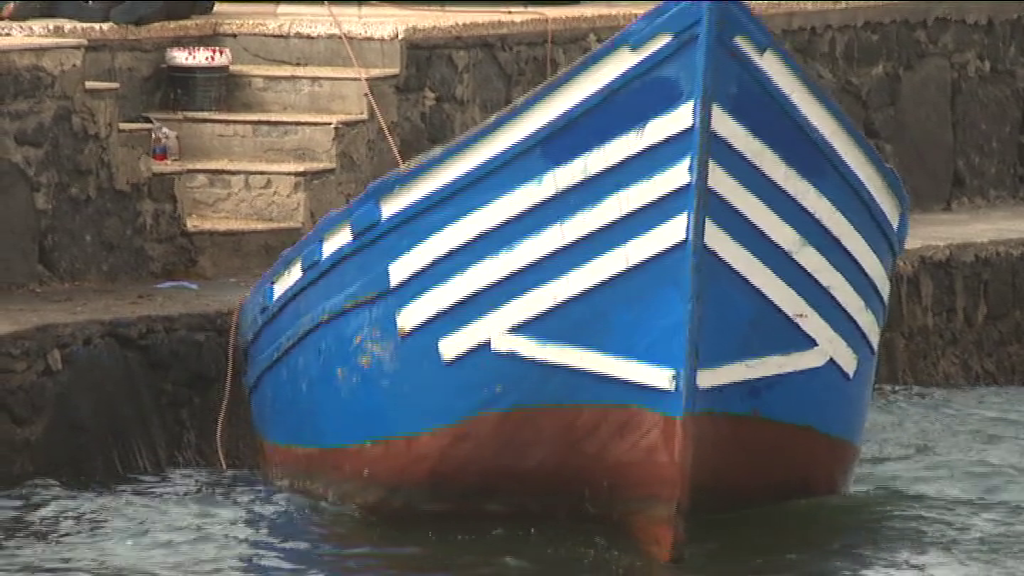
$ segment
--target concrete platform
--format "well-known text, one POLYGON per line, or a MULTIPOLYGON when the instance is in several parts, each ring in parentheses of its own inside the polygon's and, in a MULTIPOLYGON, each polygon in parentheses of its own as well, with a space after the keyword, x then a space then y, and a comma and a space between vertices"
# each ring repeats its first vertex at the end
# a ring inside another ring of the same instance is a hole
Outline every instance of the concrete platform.
POLYGON ((255 279, 243 280, 226 280, 197 283, 199 290, 182 287, 156 288, 154 283, 119 286, 48 287, 43 289, 0 292, 0 337, 42 326, 93 322, 156 316, 174 316, 190 314, 224 313, 233 309, 255 279))
MULTIPOLYGON (((58 19, 42 19, 25 22, 0 22, 0 36, 21 36, 82 38, 92 40, 112 40, 230 35, 313 37, 333 37, 338 35, 338 23, 348 38, 388 40, 503 34, 549 30, 553 32, 567 28, 624 26, 657 2, 596 2, 565 6, 453 7, 403 6, 387 3, 332 5, 330 10, 321 5, 281 5, 270 2, 220 2, 211 15, 196 17, 186 21, 166 22, 140 27, 81 23, 58 19)), ((851 18, 855 9, 887 4, 926 4, 931 5, 964 4, 953 2, 923 3, 906 2, 810 1, 797 2, 757 1, 751 3, 756 12, 766 14, 805 13, 852 13, 840 18, 851 18)), ((956 10, 947 6, 930 6, 929 11, 956 10)))
MULTIPOLYGON (((154 284, 106 287, 59 287, 33 291, 0 292, 0 336, 43 326, 146 317, 192 314, 226 313, 232 310, 240 298, 245 295, 255 278, 195 282, 201 289, 175 288, 157 289, 154 284)), ((967 246, 985 243, 1024 240, 1024 207, 1015 206, 959 212, 916 214, 911 216, 911 228, 905 260, 913 258, 916 252, 926 248, 967 246)))
POLYGON ((956 244, 994 241, 1015 240, 1024 238, 1024 206, 1008 206, 950 212, 934 212, 911 215, 911 230, 907 244, 908 250, 931 246, 944 246, 956 244))

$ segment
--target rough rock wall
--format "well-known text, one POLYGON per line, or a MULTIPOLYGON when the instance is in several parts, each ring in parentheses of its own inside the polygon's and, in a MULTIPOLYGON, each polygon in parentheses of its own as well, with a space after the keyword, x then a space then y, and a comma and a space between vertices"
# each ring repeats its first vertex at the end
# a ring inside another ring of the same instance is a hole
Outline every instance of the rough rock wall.
POLYGON ((540 34, 456 39, 452 38, 433 42, 422 40, 407 45, 403 73, 396 87, 399 116, 396 128, 401 150, 406 158, 426 151, 466 132, 546 80, 550 75, 571 64, 615 33, 617 29, 560 32, 554 37, 549 50, 547 34, 540 34))
POLYGON ((912 250, 899 262, 894 281, 888 320, 882 340, 878 382, 927 386, 990 385, 1024 385, 1024 284, 1024 241, 994 241, 982 243, 930 247, 912 250))
POLYGON ((138 166, 118 166, 127 159, 117 151, 117 108, 105 93, 86 93, 82 49, 60 49, 0 52, 0 77, 5 78, 0 91, 0 148, 3 209, 0 213, 0 228, 5 236, 17 236, 13 250, 3 250, 6 266, 0 267, 0 284, 27 284, 52 274, 57 280, 117 280, 180 267, 191 258, 191 247, 182 240, 173 191, 165 187, 149 187, 147 181, 116 179, 114 173, 138 171, 138 166))
MULTIPOLYGON (((182 316, 141 318, 114 322, 95 322, 47 327, 0 337, 0 486, 32 477, 95 481, 128 473, 157 472, 169 467, 216 465, 215 424, 221 399, 229 321, 229 314, 199 314, 182 316)), ((228 416, 224 448, 231 465, 251 465, 257 459, 244 391, 236 385, 228 416)))
POLYGON ((899 172, 910 193, 914 210, 928 210, 1024 200, 1024 189, 1019 185, 1024 175, 1022 137, 1024 130, 1024 56, 1019 39, 1024 37, 1024 17, 993 19, 982 17, 967 19, 902 20, 781 30, 776 33, 803 66, 833 93, 845 110, 899 172))

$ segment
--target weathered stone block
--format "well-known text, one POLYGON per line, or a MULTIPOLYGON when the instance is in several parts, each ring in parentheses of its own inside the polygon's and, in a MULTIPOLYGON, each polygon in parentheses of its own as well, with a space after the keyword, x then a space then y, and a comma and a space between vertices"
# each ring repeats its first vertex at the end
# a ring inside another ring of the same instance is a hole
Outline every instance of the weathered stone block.
POLYGON ((892 142, 896 168, 913 199, 913 208, 920 210, 945 208, 949 204, 955 160, 952 107, 952 87, 951 68, 948 59, 942 56, 929 56, 903 75, 896 110, 896 125, 892 142))

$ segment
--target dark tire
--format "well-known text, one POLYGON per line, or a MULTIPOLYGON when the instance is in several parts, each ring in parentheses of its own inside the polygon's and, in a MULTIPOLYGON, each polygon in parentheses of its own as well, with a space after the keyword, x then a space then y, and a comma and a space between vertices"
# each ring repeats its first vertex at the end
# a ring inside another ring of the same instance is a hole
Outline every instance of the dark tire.
POLYGON ((7 19, 13 21, 23 21, 38 18, 42 18, 53 17, 56 9, 57 2, 25 1, 15 1, 8 3, 4 3, 4 8, 10 11, 7 19))
POLYGON ((56 11, 55 16, 59 18, 65 18, 81 22, 96 23, 109 21, 111 11, 124 2, 116 1, 96 1, 90 2, 78 1, 72 2, 65 1, 61 2, 56 2, 56 11))

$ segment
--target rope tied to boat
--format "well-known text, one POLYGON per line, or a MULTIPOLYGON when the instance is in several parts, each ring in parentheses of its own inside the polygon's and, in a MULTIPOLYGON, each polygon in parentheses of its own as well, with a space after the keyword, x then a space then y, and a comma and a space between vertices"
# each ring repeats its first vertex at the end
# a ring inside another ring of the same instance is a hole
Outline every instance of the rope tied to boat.
POLYGON ((227 466, 223 446, 223 434, 226 421, 235 369, 235 353, 237 342, 237 333, 241 309, 244 303, 244 296, 237 301, 232 317, 229 332, 226 366, 226 374, 219 414, 216 422, 215 439, 217 452, 220 465, 223 470, 227 470, 227 466))
POLYGON ((344 44, 350 60, 359 75, 364 88, 365 94, 371 106, 373 113, 377 119, 386 140, 396 161, 399 168, 403 167, 404 163, 397 143, 387 123, 382 114, 362 66, 360 66, 342 25, 329 1, 324 0, 323 4, 327 9, 344 44))

